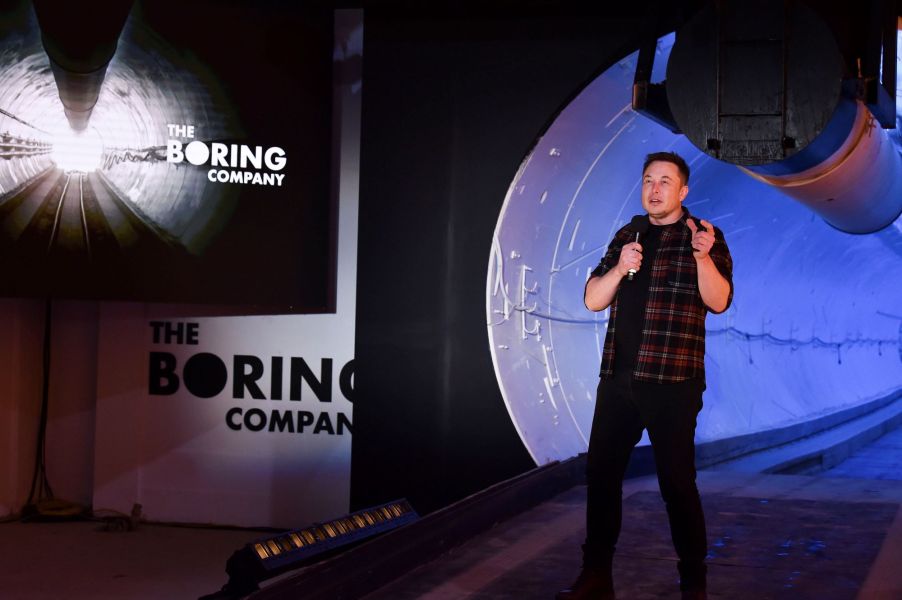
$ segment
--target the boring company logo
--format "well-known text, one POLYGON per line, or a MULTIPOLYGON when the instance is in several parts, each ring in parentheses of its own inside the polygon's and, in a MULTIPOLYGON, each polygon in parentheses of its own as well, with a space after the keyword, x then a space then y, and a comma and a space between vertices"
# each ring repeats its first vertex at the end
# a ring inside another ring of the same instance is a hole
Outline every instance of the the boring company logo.
POLYGON ((215 183, 233 183, 249 185, 282 186, 286 174, 278 172, 283 170, 287 161, 285 150, 276 146, 268 147, 216 142, 209 143, 195 139, 195 126, 179 124, 167 124, 169 139, 167 143, 166 159, 170 163, 181 163, 186 160, 192 165, 201 166, 208 164, 211 168, 206 172, 208 180, 215 183))
MULTIPOLYGON (((149 353, 148 378, 148 394, 156 396, 171 396, 183 389, 196 398, 211 398, 226 392, 230 378, 232 400, 252 400, 253 406, 224 406, 224 422, 232 431, 328 435, 352 435, 352 420, 347 413, 332 409, 334 370, 334 361, 330 358, 319 358, 319 375, 315 371, 315 363, 302 357, 269 356, 266 364, 263 358, 247 354, 233 355, 229 361, 209 352, 199 352, 188 357, 181 366, 175 353, 154 350, 149 353), (267 396, 261 387, 261 383, 269 388, 267 396)), ((153 345, 197 345, 200 337, 199 323, 184 322, 150 321, 153 345)), ((338 388, 346 400, 353 402, 353 374, 354 364, 352 359, 338 371, 338 388)))

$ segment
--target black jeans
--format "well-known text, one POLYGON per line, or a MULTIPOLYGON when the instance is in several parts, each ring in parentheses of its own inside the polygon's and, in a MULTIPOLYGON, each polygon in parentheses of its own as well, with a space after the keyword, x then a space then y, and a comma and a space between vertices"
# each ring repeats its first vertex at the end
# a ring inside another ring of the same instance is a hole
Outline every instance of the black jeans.
POLYGON ((674 384, 659 384, 633 381, 631 373, 616 373, 611 380, 602 380, 599 385, 588 452, 587 480, 588 486, 587 519, 587 536, 584 548, 584 562, 587 567, 610 564, 621 528, 622 512, 622 482, 632 449, 640 441, 643 429, 648 429, 656 464, 660 490, 667 509, 673 542, 678 558, 682 589, 705 587, 706 572, 704 560, 707 553, 705 521, 696 482, 694 434, 697 416, 702 406, 703 380, 691 380, 674 384))

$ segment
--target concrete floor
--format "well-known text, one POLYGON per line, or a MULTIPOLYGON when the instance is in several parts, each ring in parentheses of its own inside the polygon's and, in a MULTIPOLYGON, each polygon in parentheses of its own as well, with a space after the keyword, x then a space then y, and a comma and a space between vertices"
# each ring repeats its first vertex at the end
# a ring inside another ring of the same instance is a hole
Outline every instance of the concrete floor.
MULTIPOLYGON (((710 598, 739 599, 819 599, 902 600, 902 452, 902 428, 897 428, 860 450, 834 468, 815 475, 768 475, 711 471, 698 474, 708 526, 710 598)), ((571 582, 580 569, 579 545, 584 537, 585 488, 581 486, 501 525, 368 596, 366 600, 441 599, 477 598, 487 600, 548 598, 571 582)), ((624 488, 624 525, 614 569, 619 597, 634 600, 677 597, 676 559, 669 539, 667 522, 654 477, 628 481, 624 488)))
MULTIPOLYGON (((711 598, 735 598, 899 600, 902 596, 902 470, 899 466, 901 429, 885 436, 834 469, 819 476, 741 474, 703 471, 698 475, 709 526, 711 598), (849 478, 866 472, 871 479, 849 478)), ((131 532, 102 532, 94 522, 28 523, 0 523, 0 600, 166 599, 195 598, 218 590, 226 581, 224 563, 234 550, 263 534, 253 531, 198 529, 144 525, 131 532)), ((579 545, 584 534, 584 487, 577 487, 500 525, 370 595, 368 600, 415 598, 547 599, 573 579, 579 569, 579 545)), ((677 589, 675 563, 655 478, 647 477, 625 483, 625 525, 614 570, 619 592, 625 600, 674 597, 677 589)))
MULTIPOLYGON (((902 481, 857 480, 788 475, 752 475, 705 471, 698 476, 708 523, 709 545, 709 596, 713 599, 887 599, 902 599, 902 515, 902 481)), ((550 598, 574 579, 580 566, 579 546, 584 536, 585 487, 575 488, 499 526, 368 596, 367 600, 443 599, 525 600, 550 598)), ((615 585, 620 599, 637 600, 679 597, 678 580, 664 509, 653 476, 629 481, 624 488, 624 525, 614 567, 615 585)))
POLYGON ((147 600, 192 599, 219 590, 226 581, 225 562, 232 553, 250 540, 266 534, 250 531, 140 525, 135 531, 115 532, 100 531, 97 522, 19 523, 0 523, 0 600, 147 600))
POLYGON ((835 467, 821 473, 819 476, 867 479, 883 479, 902 480, 902 426, 886 434, 874 442, 854 453, 847 459, 835 467))

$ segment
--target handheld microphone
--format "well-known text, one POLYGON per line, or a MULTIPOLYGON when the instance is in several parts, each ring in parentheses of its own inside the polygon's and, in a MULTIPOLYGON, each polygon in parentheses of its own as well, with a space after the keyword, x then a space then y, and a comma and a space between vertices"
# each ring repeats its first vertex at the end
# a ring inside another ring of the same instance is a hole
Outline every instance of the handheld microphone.
MULTIPOLYGON (((647 215, 635 215, 630 222, 630 227, 635 233, 635 242, 638 243, 640 239, 640 235, 647 232, 649 225, 649 221, 647 215)), ((637 271, 636 269, 632 268, 628 270, 627 280, 632 281, 637 271)))

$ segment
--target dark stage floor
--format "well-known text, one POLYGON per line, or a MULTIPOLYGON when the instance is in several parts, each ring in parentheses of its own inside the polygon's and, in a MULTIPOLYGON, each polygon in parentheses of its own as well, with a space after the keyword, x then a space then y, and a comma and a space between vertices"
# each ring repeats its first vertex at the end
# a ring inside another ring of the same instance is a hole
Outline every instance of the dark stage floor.
MULTIPOLYGON (((701 472, 699 481, 707 514, 710 548, 710 597, 726 599, 819 599, 902 600, 902 480, 815 476, 743 474, 724 472, 701 472)), ((0 600, 190 598, 216 591, 226 580, 224 561, 235 550, 260 532, 178 528, 143 525, 135 532, 102 533, 94 522, 32 524, 0 523, 0 600)), ((549 599, 577 575, 584 524, 585 487, 576 487, 494 528, 365 597, 369 600, 440 599, 549 599)), ((624 487, 625 522, 619 553, 615 562, 615 579, 621 600, 678 598, 675 559, 654 477, 629 480, 624 487)))
MULTIPOLYGON (((710 545, 709 574, 709 597, 728 599, 902 599, 902 516, 899 509, 902 498, 902 481, 882 481, 784 475, 746 475, 704 472, 699 476, 707 518, 710 545)), ((585 487, 573 489, 503 524, 368 596, 366 600, 441 599, 550 599, 559 588, 566 587, 579 570, 579 547, 584 534, 585 487)), ((676 560, 670 541, 665 512, 654 477, 628 481, 624 491, 624 526, 615 566, 615 582, 619 598, 634 600, 678 597, 676 560)))

